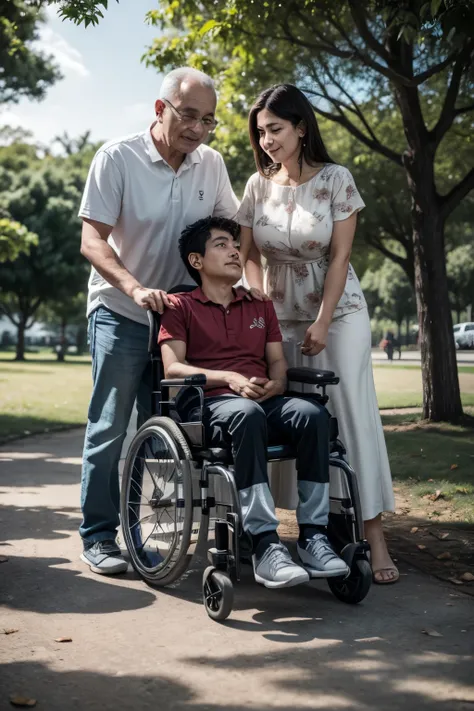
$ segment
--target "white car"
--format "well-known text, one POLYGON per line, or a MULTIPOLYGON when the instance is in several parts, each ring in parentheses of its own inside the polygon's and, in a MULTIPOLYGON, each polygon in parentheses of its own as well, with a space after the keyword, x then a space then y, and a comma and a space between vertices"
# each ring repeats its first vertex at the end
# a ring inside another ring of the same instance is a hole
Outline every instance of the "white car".
POLYGON ((454 336, 456 349, 467 349, 474 348, 474 322, 468 322, 455 325, 453 329, 454 336))

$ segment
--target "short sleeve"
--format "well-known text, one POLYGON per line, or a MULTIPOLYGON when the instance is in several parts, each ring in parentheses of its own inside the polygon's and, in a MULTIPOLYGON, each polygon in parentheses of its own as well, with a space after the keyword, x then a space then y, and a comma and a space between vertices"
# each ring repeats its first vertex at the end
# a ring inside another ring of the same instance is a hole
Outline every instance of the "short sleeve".
POLYGON ((282 336, 274 306, 271 300, 263 303, 265 303, 267 314, 267 343, 274 342, 282 342, 282 336))
POLYGON ((354 213, 363 209, 365 205, 358 191, 353 178, 349 170, 339 165, 334 178, 331 199, 331 208, 333 220, 338 221, 346 219, 354 213))
POLYGON ((187 343, 187 335, 186 314, 182 302, 176 297, 170 297, 176 308, 172 309, 167 308, 164 312, 161 321, 161 325, 158 337, 158 343, 161 344, 167 341, 178 340, 187 343))
POLYGON ((115 225, 121 213, 124 180, 120 170, 115 161, 105 150, 101 149, 96 154, 92 162, 84 190, 79 212, 79 216, 102 222, 111 226, 115 225))
POLYGON ((247 182, 240 208, 237 214, 236 220, 241 226, 248 227, 253 227, 254 222, 255 200, 255 196, 254 181, 252 177, 247 182))
POLYGON ((220 163, 219 170, 219 179, 216 202, 214 207, 213 216, 218 217, 223 217, 229 219, 235 219, 239 208, 239 202, 232 188, 226 167, 221 155, 218 155, 218 159, 220 163))

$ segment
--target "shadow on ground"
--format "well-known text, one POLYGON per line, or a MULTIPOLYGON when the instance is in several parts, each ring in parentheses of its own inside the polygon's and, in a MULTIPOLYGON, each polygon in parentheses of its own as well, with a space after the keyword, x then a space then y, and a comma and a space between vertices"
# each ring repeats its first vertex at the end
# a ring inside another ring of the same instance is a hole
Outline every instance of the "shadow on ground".
POLYGON ((82 519, 80 509, 76 507, 64 507, 32 506, 4 505, 0 504, 0 545, 8 545, 11 541, 27 539, 52 540, 56 539, 69 538, 71 531, 77 531, 82 519))
POLYGON ((90 573, 84 574, 87 569, 74 570, 65 566, 78 561, 67 558, 49 558, 12 556, 7 553, 8 561, 1 564, 0 591, 0 603, 11 610, 26 610, 45 614, 78 613, 97 614, 139 609, 151 605, 157 596, 148 590, 145 585, 141 590, 123 586, 116 582, 90 573))
MULTIPOLYGON (((44 663, 27 661, 2 665, 1 673, 5 695, 20 694, 38 700, 38 707, 54 711, 69 709, 96 711, 107 709, 154 711, 158 708, 188 711, 243 711, 250 708, 267 709, 277 708, 281 711, 302 711, 306 709, 363 709, 369 711, 429 710, 434 711, 464 711, 471 710, 474 690, 463 681, 470 677, 470 659, 456 654, 444 654, 442 644, 435 642, 416 652, 400 648, 394 649, 388 640, 361 642, 351 649, 338 638, 316 648, 300 648, 282 649, 264 655, 235 652, 227 655, 188 655, 182 660, 170 660, 167 667, 160 666, 160 675, 140 672, 132 661, 125 674, 119 667, 115 674, 87 670, 59 671, 44 663), (285 701, 290 696, 294 697, 294 703, 285 701)), ((111 650, 110 663, 121 650, 111 650)))

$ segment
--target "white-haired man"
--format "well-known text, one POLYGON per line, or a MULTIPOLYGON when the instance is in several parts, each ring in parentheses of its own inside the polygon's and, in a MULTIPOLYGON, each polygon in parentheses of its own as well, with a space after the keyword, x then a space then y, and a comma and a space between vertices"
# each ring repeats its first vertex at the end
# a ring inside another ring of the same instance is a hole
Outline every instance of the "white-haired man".
POLYGON ((92 264, 88 300, 89 334, 93 366, 93 385, 83 455, 81 502, 83 517, 80 532, 84 546, 81 558, 95 572, 108 575, 123 572, 128 568, 115 541, 119 520, 119 485, 118 466, 122 446, 135 399, 141 421, 149 414, 150 390, 147 346, 148 334, 147 308, 161 312, 170 304, 166 293, 173 285, 191 282, 178 250, 178 238, 185 226, 209 215, 233 218, 239 208, 221 154, 203 144, 215 126, 216 95, 212 79, 191 67, 173 70, 164 78, 155 109, 156 118, 150 128, 132 136, 108 142, 99 149, 92 162, 79 213, 83 220, 81 252, 92 264))

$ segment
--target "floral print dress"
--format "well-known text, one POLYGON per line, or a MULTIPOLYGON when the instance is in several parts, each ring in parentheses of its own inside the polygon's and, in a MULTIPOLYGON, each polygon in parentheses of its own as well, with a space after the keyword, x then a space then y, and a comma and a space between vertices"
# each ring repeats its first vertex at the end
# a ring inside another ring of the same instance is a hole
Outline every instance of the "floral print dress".
MULTIPOLYGON (((349 171, 340 165, 326 163, 323 168, 307 182, 297 187, 282 186, 256 173, 248 181, 237 219, 241 225, 252 227, 255 244, 266 260, 265 289, 273 301, 282 328, 286 322, 314 321, 319 311, 329 259, 330 245, 334 221, 345 219, 365 206, 349 171)), ((353 269, 350 265, 344 292, 334 312, 335 319, 367 307, 358 279, 353 269)))

